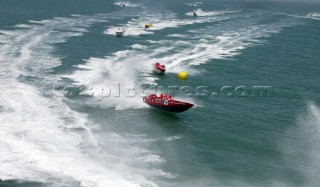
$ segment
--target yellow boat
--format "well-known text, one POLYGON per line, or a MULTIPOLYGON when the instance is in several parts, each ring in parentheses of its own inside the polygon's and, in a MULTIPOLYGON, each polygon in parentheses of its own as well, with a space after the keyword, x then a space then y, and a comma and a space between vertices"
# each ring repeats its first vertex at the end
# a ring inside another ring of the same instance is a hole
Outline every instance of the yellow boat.
POLYGON ((152 24, 145 24, 145 28, 149 28, 153 26, 152 24))

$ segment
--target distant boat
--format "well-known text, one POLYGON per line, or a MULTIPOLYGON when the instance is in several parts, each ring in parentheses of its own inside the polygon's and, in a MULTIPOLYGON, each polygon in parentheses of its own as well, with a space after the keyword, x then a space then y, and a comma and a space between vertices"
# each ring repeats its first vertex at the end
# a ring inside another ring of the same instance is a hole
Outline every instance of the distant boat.
POLYGON ((194 10, 193 12, 193 16, 196 16, 194 17, 198 16, 196 12, 194 10))
POLYGON ((118 28, 116 31, 116 36, 123 36, 123 35, 125 31, 123 28, 118 28))
POLYGON ((165 66, 160 64, 160 62, 159 64, 158 62, 154 64, 154 71, 158 73, 164 73, 166 70, 165 66))
POLYGON ((311 13, 306 16, 312 17, 319 18, 320 18, 320 14, 318 13, 311 13))
POLYGON ((124 6, 123 7, 127 5, 121 3, 120 6, 124 6))
POLYGON ((148 28, 153 27, 153 24, 148 23, 150 24, 145 24, 145 28, 148 28))

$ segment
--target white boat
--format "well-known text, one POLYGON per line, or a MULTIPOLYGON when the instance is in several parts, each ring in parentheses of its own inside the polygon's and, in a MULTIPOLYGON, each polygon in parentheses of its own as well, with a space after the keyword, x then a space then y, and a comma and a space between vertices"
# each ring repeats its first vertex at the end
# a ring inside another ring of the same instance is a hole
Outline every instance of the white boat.
POLYGON ((125 31, 123 28, 118 28, 116 31, 116 36, 123 36, 123 35, 125 31))

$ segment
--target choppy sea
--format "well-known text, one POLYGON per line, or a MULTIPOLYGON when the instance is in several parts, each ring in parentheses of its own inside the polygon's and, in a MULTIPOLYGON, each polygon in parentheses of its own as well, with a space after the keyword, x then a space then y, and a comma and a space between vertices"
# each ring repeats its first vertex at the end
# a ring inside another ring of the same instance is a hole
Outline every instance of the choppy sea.
POLYGON ((312 3, 246 1, 214 1, 206 0, 199 2, 176 0, 153 1, 63 0, 0 0, 0 187, 13 187, 162 187, 263 186, 318 186, 320 182, 320 49, 320 4, 312 3), (171 94, 178 99, 190 102, 196 106, 185 112, 174 114, 153 109, 142 102, 142 96, 153 92, 171 94), (166 75, 154 74, 151 67, 156 61, 167 66, 166 75), (176 75, 181 71, 187 71, 188 78, 181 82, 176 75), (116 37, 115 32, 118 27, 125 28, 124 37, 116 37), (143 28, 146 23, 154 24, 150 29, 143 28))

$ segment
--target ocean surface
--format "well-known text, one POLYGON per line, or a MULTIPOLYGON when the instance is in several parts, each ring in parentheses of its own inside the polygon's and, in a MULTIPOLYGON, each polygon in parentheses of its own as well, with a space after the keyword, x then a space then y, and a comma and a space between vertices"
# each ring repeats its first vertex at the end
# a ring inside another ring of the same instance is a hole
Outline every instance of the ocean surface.
POLYGON ((171 0, 156 1, 60 0, 0 0, 0 187, 156 187, 269 186, 282 187, 319 186, 320 178, 320 4, 310 3, 243 1, 212 1, 206 0, 199 2, 171 0), (153 109, 142 102, 142 96, 150 93, 168 93, 181 100, 191 102, 196 106, 185 112, 174 114, 153 109), (161 76, 152 72, 152 66, 156 61, 167 66, 167 73, 161 76), (180 71, 188 72, 187 81, 178 80, 177 75, 180 71), (117 27, 124 27, 124 37, 115 37, 117 27), (153 27, 144 29, 146 23, 152 23, 153 27), (193 10, 199 16, 193 17, 193 10))

